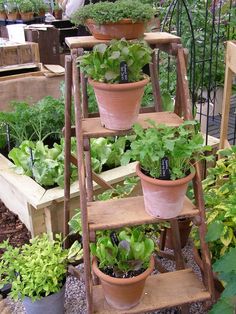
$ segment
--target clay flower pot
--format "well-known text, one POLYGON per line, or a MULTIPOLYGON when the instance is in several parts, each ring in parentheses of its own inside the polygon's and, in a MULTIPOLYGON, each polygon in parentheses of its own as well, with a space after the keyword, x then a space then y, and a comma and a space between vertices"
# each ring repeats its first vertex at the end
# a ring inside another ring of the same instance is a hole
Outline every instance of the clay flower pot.
POLYGON ((132 83, 116 84, 112 84, 102 83, 89 79, 89 84, 93 86, 96 98, 98 105, 100 115, 101 123, 105 128, 113 130, 129 130, 136 121, 137 120, 141 102, 144 93, 144 89, 145 85, 149 82, 149 78, 146 78, 140 81, 132 83))
POLYGON ((19 15, 18 12, 10 12, 6 14, 8 15, 7 16, 8 20, 17 20, 19 15))
POLYGON ((155 257, 151 256, 149 267, 145 271, 139 275, 131 278, 115 278, 107 275, 100 271, 97 264, 97 259, 93 257, 92 267, 93 271, 100 279, 106 301, 110 305, 114 308, 120 310, 127 310, 137 305, 140 301, 144 288, 146 279, 152 272, 154 268, 154 258, 155 257))
POLYGON ((55 19, 60 20, 62 19, 62 10, 54 10, 54 15, 55 19))
POLYGON ((183 207, 184 199, 187 190, 188 184, 193 178, 195 175, 195 171, 184 178, 179 179, 175 180, 161 180, 150 177, 146 175, 141 171, 139 162, 136 167, 136 174, 140 177, 144 198, 145 209, 148 214, 154 217, 165 219, 173 218, 177 216, 181 211, 183 207))
POLYGON ((141 21, 139 22, 135 22, 135 23, 130 19, 123 19, 117 22, 113 23, 109 23, 98 25, 100 24, 96 24, 94 20, 90 19, 88 19, 85 24, 93 36, 97 39, 106 40, 115 39, 119 39, 123 38, 128 39, 136 39, 142 37, 143 37, 145 29, 145 23, 141 21))
POLYGON ((21 15, 21 19, 25 21, 33 20, 34 16, 34 13, 32 12, 21 12, 20 15, 21 15))
POLYGON ((2 11, 0 11, 0 20, 5 20, 7 17, 6 12, 2 11))

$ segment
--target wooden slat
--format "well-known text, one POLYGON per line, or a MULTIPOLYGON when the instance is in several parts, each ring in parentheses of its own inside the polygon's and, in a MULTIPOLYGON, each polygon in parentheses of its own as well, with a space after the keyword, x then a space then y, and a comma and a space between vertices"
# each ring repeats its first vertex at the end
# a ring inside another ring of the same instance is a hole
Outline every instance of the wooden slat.
MULTIPOLYGON (((88 202, 88 221, 90 225, 90 230, 97 230, 112 229, 119 228, 123 226, 133 225, 137 225, 160 222, 160 219, 155 218, 147 214, 144 207, 144 203, 143 196, 139 196, 137 197, 133 197, 121 199, 116 199, 105 201, 88 202)), ((192 217, 198 214, 200 212, 196 208, 186 196, 184 203, 183 211, 178 215, 178 218, 192 217)))
POLYGON ((236 74, 236 57, 235 59, 236 51, 236 41, 231 41, 227 42, 227 48, 226 61, 227 65, 231 70, 232 72, 236 74))
MULTIPOLYGON (((77 37, 66 37, 65 40, 66 43, 70 49, 79 48, 84 48, 84 49, 93 47, 95 45, 101 43, 105 43, 109 41, 105 40, 100 40, 96 39, 92 36, 79 36, 81 37, 75 36, 77 37)), ((180 43, 180 37, 164 32, 152 32, 148 33, 144 33, 144 40, 149 44, 161 44, 176 43, 180 43)))
MULTIPOLYGON (((82 120, 82 124, 83 132, 84 137, 93 138, 104 137, 109 136, 124 135, 128 133, 128 131, 127 130, 119 131, 110 130, 105 128, 101 125, 100 118, 87 118, 82 120)), ((153 120, 158 124, 165 124, 171 126, 179 126, 183 121, 179 116, 172 112, 153 112, 151 113, 144 113, 139 115, 137 122, 138 123, 144 128, 150 127, 150 123, 149 125, 147 121, 149 119, 153 120)), ((72 128, 72 136, 76 135, 75 134, 75 130, 76 129, 72 128)))
POLYGON ((119 311, 112 308, 108 305, 104 298, 102 287, 100 286, 93 286, 93 295, 94 313, 99 314, 126 314, 131 313, 129 314, 145 313, 160 309, 168 308, 198 301, 210 300, 210 294, 204 287, 201 281, 196 276, 191 269, 186 269, 179 271, 154 275, 149 277, 146 282, 142 299, 139 305, 129 310, 119 311))

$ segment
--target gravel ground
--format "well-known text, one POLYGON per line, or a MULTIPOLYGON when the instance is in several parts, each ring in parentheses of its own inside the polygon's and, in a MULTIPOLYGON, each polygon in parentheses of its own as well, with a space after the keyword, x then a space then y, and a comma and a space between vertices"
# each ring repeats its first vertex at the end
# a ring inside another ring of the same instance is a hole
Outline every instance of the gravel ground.
MULTIPOLYGON (((86 314, 86 309, 85 290, 83 281, 76 279, 75 277, 69 276, 67 279, 66 287, 65 306, 65 314, 86 314)), ((194 261, 192 251, 192 247, 190 243, 182 250, 187 261, 187 266, 192 267, 198 276, 200 277, 200 271, 198 267, 194 261)), ((6 301, 9 307, 11 308, 12 314, 25 314, 25 312, 21 302, 14 302, 9 298, 7 298, 6 301)), ((203 305, 200 301, 199 303, 195 303, 191 305, 189 314, 206 314, 206 311, 204 311, 203 305)), ((174 270, 174 263, 167 259, 162 259, 163 264, 169 271, 174 270)), ((177 309, 170 309, 166 310, 158 311, 151 314, 173 314, 178 313, 177 309)), ((83 265, 77 266, 82 273, 83 271, 83 265)))

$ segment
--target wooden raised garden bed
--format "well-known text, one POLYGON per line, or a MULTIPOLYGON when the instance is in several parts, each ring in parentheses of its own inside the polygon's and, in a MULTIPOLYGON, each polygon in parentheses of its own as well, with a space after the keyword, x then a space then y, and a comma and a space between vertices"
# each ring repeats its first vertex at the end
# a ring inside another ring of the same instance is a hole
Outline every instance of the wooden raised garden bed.
MULTIPOLYGON (((32 237, 44 232, 50 233, 53 232, 63 232, 63 217, 64 195, 64 190, 59 187, 52 188, 47 190, 42 187, 31 178, 27 176, 16 174, 13 168, 13 164, 6 158, 0 154, 0 198, 6 206, 13 212, 18 215, 22 222, 24 223, 31 233, 32 237)), ((106 171, 101 174, 102 178, 111 184, 121 183, 127 177, 135 175, 135 162, 126 166, 122 166, 106 171)), ((73 215, 73 210, 79 207, 79 195, 78 182, 74 182, 71 186, 70 203, 71 215, 73 215)), ((95 193, 98 194, 103 191, 96 183, 94 186, 95 193)))

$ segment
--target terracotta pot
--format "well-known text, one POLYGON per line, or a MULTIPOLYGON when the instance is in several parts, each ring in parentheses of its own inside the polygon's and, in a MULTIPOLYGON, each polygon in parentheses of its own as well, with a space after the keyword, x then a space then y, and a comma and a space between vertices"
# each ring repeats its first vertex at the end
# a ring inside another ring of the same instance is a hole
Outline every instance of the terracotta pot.
POLYGON ((6 13, 4 11, 0 11, 0 20, 5 20, 7 17, 6 13))
POLYGON ((145 23, 143 22, 137 22, 133 23, 131 19, 123 19, 117 22, 113 23, 109 23, 98 25, 94 20, 90 19, 88 19, 85 24, 88 28, 92 35, 97 39, 105 40, 116 39, 126 38, 127 39, 134 39, 138 38, 143 37, 145 29, 145 23))
POLYGON ((61 20, 62 18, 62 10, 54 10, 54 15, 55 19, 61 20))
POLYGON ((21 18, 22 20, 26 21, 33 20, 34 16, 34 13, 32 12, 22 12, 21 14, 20 12, 21 18))
POLYGON ((92 268, 94 272, 99 278, 101 282, 104 293, 105 298, 108 304, 114 308, 120 310, 127 310, 135 306, 139 303, 142 296, 143 291, 146 279, 152 272, 154 268, 154 257, 152 256, 150 260, 150 264, 148 269, 140 275, 130 278, 115 278, 107 275, 100 271, 98 267, 96 258, 94 258, 92 264, 92 268))
POLYGON ((140 177, 144 198, 145 209, 148 214, 154 217, 165 219, 173 218, 177 216, 181 211, 183 207, 184 199, 187 190, 188 184, 192 180, 195 175, 195 171, 184 178, 176 180, 161 180, 150 177, 146 175, 142 172, 140 168, 139 162, 136 167, 136 174, 140 177))
MULTIPOLYGON (((215 296, 217 301, 220 298, 221 294, 224 290, 224 287, 218 278, 216 273, 214 271, 213 274, 213 278, 215 290, 215 296)), ((196 263, 199 267, 202 275, 203 277, 203 263, 201 258, 201 254, 200 250, 199 250, 195 247, 193 247, 193 253, 194 259, 196 263)))
MULTIPOLYGON (((192 226, 190 225, 191 223, 191 219, 187 218, 183 219, 178 219, 179 230, 180 236, 181 248, 183 248, 186 246, 189 236, 192 226)), ((166 235, 165 247, 171 249, 175 248, 174 247, 172 241, 172 230, 171 228, 167 228, 166 235)))
POLYGON ((8 15, 7 16, 8 20, 17 20, 19 15, 18 12, 10 12, 6 14, 8 15))
POLYGON ((139 112, 141 101, 144 93, 144 89, 145 85, 149 82, 149 78, 146 78, 138 82, 119 84, 112 84, 102 83, 89 79, 89 84, 93 86, 96 98, 98 105, 100 115, 101 123, 105 128, 113 130, 126 130, 130 129, 137 120, 139 112))

